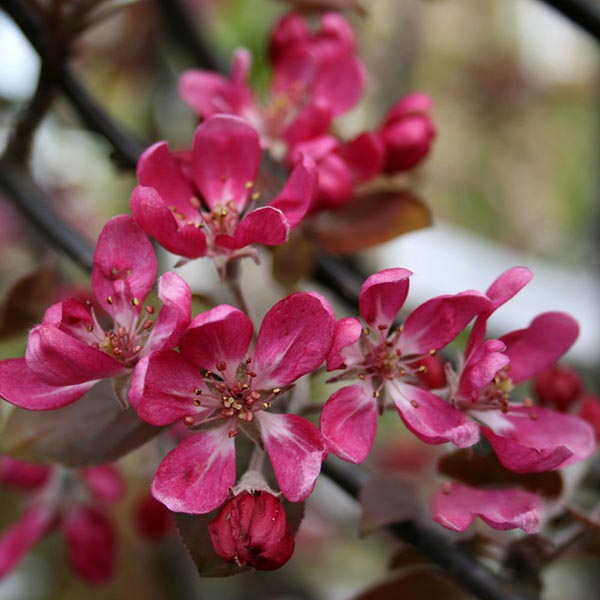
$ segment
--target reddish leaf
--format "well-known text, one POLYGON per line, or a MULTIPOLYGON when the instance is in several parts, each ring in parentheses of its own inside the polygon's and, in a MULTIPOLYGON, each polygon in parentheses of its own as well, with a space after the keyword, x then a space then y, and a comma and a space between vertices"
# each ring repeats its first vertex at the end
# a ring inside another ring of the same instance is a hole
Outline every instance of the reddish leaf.
POLYGON ((51 304, 57 283, 57 275, 53 266, 45 265, 17 280, 8 292, 2 311, 0 331, 0 337, 24 332, 34 324, 40 321, 46 308, 51 304))
POLYGON ((518 474, 504 468, 493 453, 482 455, 468 449, 461 449, 445 455, 438 460, 438 469, 441 473, 468 485, 479 487, 499 485, 506 486, 517 486, 549 498, 557 498, 562 493, 562 478, 559 472, 553 471, 531 474, 518 474))
POLYGON ((50 411, 30 411, 14 408, 7 419, 0 440, 0 451, 31 462, 58 462, 71 467, 98 465, 113 461, 130 452, 158 434, 162 430, 141 421, 133 409, 124 410, 119 407, 109 381, 97 385, 81 399, 61 409, 50 411))
POLYGON ((374 474, 362 488, 359 497, 362 509, 360 529, 364 534, 386 525, 413 519, 420 515, 419 505, 414 492, 414 483, 408 478, 398 474, 374 474))
MULTIPOLYGON (((252 567, 240 566, 234 563, 228 563, 215 553, 208 531, 208 524, 215 518, 221 507, 210 513, 203 515, 190 515, 182 513, 175 513, 175 522, 183 542, 197 568, 199 575, 205 577, 224 577, 248 571, 252 567)), ((284 506, 288 521, 295 534, 304 516, 304 502, 291 503, 284 499, 284 506)))
POLYGON ((361 3, 356 0, 279 0, 291 5, 291 9, 300 12, 340 11, 346 10, 355 12, 363 17, 367 14, 361 3))
POLYGON ((375 586, 357 596, 354 600, 395 600, 402 598, 413 600, 466 600, 470 597, 456 586, 449 578, 437 570, 426 568, 420 568, 416 570, 402 574, 375 586))
POLYGON ((379 191, 356 196, 350 204, 335 212, 322 213, 316 220, 316 234, 319 242, 326 249, 337 254, 346 254, 355 253, 382 243, 409 232, 430 226, 432 222, 430 210, 423 201, 408 191, 379 191))

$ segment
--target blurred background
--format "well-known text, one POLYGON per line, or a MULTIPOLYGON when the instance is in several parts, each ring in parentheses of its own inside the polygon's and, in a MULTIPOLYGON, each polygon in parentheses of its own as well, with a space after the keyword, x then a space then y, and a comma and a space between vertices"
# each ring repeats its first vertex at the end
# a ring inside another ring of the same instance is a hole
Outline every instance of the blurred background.
MULTIPOLYGON (((534 0, 363 0, 365 15, 349 14, 369 76, 368 93, 359 106, 336 124, 345 137, 376 126, 399 95, 418 90, 432 96, 438 136, 431 155, 410 182, 433 211, 434 227, 406 235, 356 258, 364 273, 399 265, 415 271, 409 301, 413 306, 432 296, 472 288, 485 290, 498 274, 512 265, 526 265, 536 273, 533 282, 491 321, 493 335, 526 326, 534 315, 545 310, 565 310, 579 319, 582 333, 569 358, 587 374, 588 383, 597 390, 600 341, 599 281, 600 199, 600 65, 595 41, 541 2, 534 0)), ((251 573, 224 580, 200 580, 173 530, 157 543, 149 543, 135 529, 136 485, 119 506, 119 560, 114 583, 92 588, 73 580, 61 561, 62 543, 56 536, 46 539, 13 575, 0 582, 0 600, 100 598, 154 599, 165 598, 278 598, 351 599, 385 576, 397 544, 380 532, 360 539, 356 533, 357 507, 329 482, 320 479, 298 537, 296 554, 289 564, 274 574, 251 573)), ((168 139, 173 147, 189 146, 197 119, 177 96, 177 75, 194 63, 172 40, 157 1, 108 2, 117 8, 78 39, 70 62, 102 105, 122 124, 146 140, 168 139)), ((93 241, 110 215, 126 212, 135 177, 114 167, 105 141, 81 128, 70 107, 59 96, 36 136, 32 167, 36 179, 50 194, 63 217, 93 241)), ((253 84, 265 90, 270 78, 264 51, 271 26, 288 8, 276 0, 187 0, 194 24, 227 65, 235 47, 246 46, 254 53, 253 84)), ((4 297, 16 280, 51 260, 66 283, 84 283, 88 278, 59 254, 49 256, 47 245, 20 216, 7 198, 0 198, 0 297, 4 297)), ((16 115, 35 89, 39 58, 7 15, 0 11, 0 140, 6 139, 16 115)), ((399 434, 397 415, 386 415, 380 449, 371 458, 383 469, 433 473, 432 449, 399 434)), ((545 572, 545 599, 598 598, 598 558, 578 558, 577 562, 559 561, 545 572)), ((0 359, 20 355, 25 349, 26 331, 0 339, 0 359)), ((0 490, 0 530, 14 518, 17 497, 0 490)), ((197 278, 195 290, 205 294, 216 279, 210 274, 197 278)), ((144 461, 144 454, 127 459, 125 469, 134 470, 144 461)), ((164 256, 165 269, 175 262, 164 256)))

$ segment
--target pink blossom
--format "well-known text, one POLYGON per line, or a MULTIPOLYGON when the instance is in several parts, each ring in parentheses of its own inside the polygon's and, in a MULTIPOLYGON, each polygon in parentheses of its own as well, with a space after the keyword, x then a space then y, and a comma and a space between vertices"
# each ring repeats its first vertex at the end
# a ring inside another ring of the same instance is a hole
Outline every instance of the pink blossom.
POLYGON ((293 532, 288 522, 283 504, 278 495, 267 489, 244 489, 236 490, 233 497, 226 502, 215 518, 209 524, 208 529, 215 552, 227 562, 233 562, 242 566, 251 566, 259 570, 275 570, 284 565, 292 556, 295 544, 293 532))
POLYGON ((197 316, 181 339, 179 345, 180 352, 167 351, 154 354, 142 360, 133 378, 130 399, 141 418, 154 425, 168 425, 180 420, 197 432, 179 443, 163 460, 154 478, 152 490, 155 497, 175 512, 204 513, 212 511, 225 501, 236 479, 235 454, 235 438, 240 431, 267 450, 281 491, 291 501, 300 501, 310 494, 320 471, 324 450, 321 435, 316 427, 299 415, 270 412, 271 405, 291 388, 297 379, 313 371, 322 364, 330 348, 335 318, 325 298, 313 293, 296 293, 275 304, 265 316, 252 349, 253 325, 245 314, 234 307, 221 305, 197 316))
POLYGON ((431 110, 432 102, 428 96, 418 93, 408 95, 396 102, 388 112, 378 132, 385 148, 385 161, 384 172, 393 173, 410 170, 423 160, 429 153, 436 134, 435 128, 429 114, 431 110))
POLYGON ((497 489, 478 489, 455 483, 451 484, 447 483, 436 493, 433 502, 433 519, 446 528, 461 532, 465 531, 471 524, 475 517, 479 517, 494 529, 505 530, 519 528, 529 534, 536 533, 540 527, 540 521, 543 505, 541 498, 535 494, 517 488, 497 489))
POLYGON ((179 88, 182 99, 204 119, 218 113, 226 113, 241 116, 258 131, 263 148, 268 149, 278 158, 283 158, 290 146, 326 133, 329 129, 332 119, 353 107, 362 95, 365 79, 365 69, 355 55, 354 35, 346 21, 339 14, 329 13, 322 16, 319 29, 313 33, 309 30, 306 19, 293 13, 283 18, 275 27, 269 46, 269 55, 274 69, 269 102, 263 106, 256 101, 247 83, 248 74, 251 66, 251 56, 247 50, 238 50, 235 54, 230 78, 209 71, 191 70, 182 75, 179 88))
POLYGON ((482 433, 490 443, 504 467, 519 473, 539 472, 558 468, 585 459, 593 452, 595 445, 593 431, 587 423, 578 417, 538 406, 529 400, 521 404, 510 402, 510 392, 514 386, 527 380, 553 365, 573 345, 579 330, 577 322, 566 313, 552 312, 544 313, 536 317, 527 328, 509 333, 498 340, 485 340, 487 320, 494 311, 511 298, 531 279, 532 275, 528 269, 516 267, 500 275, 486 292, 491 302, 490 309, 478 317, 469 338, 464 363, 458 374, 449 370, 450 386, 450 402, 471 417, 480 425, 482 433))
POLYGON ((340 319, 336 325, 333 344, 327 360, 327 370, 343 369, 343 373, 331 380, 336 381, 352 379, 357 381, 333 393, 325 405, 321 417, 321 430, 332 452, 349 461, 360 462, 366 458, 374 440, 378 412, 382 411, 390 398, 408 428, 422 440, 434 444, 450 441, 460 447, 470 446, 479 440, 478 428, 462 413, 436 395, 421 386, 418 375, 426 367, 414 367, 422 358, 434 354, 453 340, 475 316, 488 307, 490 301, 479 292, 469 291, 454 295, 439 296, 424 303, 410 314, 402 327, 396 328, 393 323, 407 296, 411 271, 397 268, 384 270, 369 277, 362 286, 359 301, 360 313, 367 327, 355 318, 340 319))
POLYGON ((41 324, 34 326, 29 335, 25 359, 10 359, 0 362, 0 393, 4 399, 20 407, 33 410, 50 410, 59 408, 77 400, 102 379, 114 378, 115 390, 120 401, 125 405, 129 379, 140 358, 158 350, 175 346, 181 333, 189 323, 191 315, 191 292, 186 282, 173 272, 162 275, 158 283, 158 295, 163 305, 155 321, 151 317, 155 312, 153 306, 142 307, 154 284, 157 264, 152 244, 131 216, 116 216, 108 222, 100 235, 94 256, 92 286, 97 303, 113 320, 112 328, 105 329, 97 317, 91 304, 73 298, 54 304, 47 309, 41 324))
POLYGON ((583 384, 579 375, 576 370, 569 366, 556 364, 545 370, 535 377, 534 384, 534 390, 537 401, 542 405, 551 407, 563 412, 568 411, 579 399, 583 391, 583 384))
POLYGON ((255 187, 261 153, 257 133, 246 123, 237 117, 219 114, 208 119, 196 131, 190 156, 171 153, 165 142, 159 142, 145 151, 138 164, 138 177, 140 184, 134 190, 131 197, 131 209, 142 228, 168 250, 185 258, 208 256, 224 261, 240 256, 254 255, 254 250, 246 248, 252 244, 275 245, 285 243, 291 229, 301 221, 312 201, 316 186, 316 170, 310 158, 299 158, 286 184, 277 197, 263 205, 257 205, 261 192, 255 187))
POLYGON ((47 535, 56 529, 60 530, 66 545, 69 565, 76 575, 91 583, 103 583, 112 577, 116 541, 112 522, 106 514, 106 504, 116 502, 123 495, 123 484, 117 471, 111 466, 92 467, 76 471, 63 468, 28 464, 8 457, 1 457, 0 462, 1 471, 0 484, 29 491, 28 506, 17 521, 0 534, 0 579, 16 568, 28 551, 47 535), (30 486, 33 472, 45 475, 35 487, 30 486))

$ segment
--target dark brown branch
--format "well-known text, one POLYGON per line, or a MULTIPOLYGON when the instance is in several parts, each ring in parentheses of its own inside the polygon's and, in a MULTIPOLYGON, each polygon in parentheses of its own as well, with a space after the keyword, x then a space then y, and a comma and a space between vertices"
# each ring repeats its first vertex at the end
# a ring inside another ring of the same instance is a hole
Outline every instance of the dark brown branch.
MULTIPOLYGON (((104 137, 113 147, 112 159, 122 168, 134 169, 141 153, 146 146, 116 124, 113 120, 93 98, 67 65, 63 65, 56 71, 56 84, 62 91, 78 115, 83 125, 89 130, 97 133, 104 137)), ((41 22, 37 13, 29 8, 26 3, 21 0, 0 0, 0 6, 15 22, 42 58, 50 51, 51 43, 45 24, 41 22)))
POLYGON ((556 10, 590 35, 598 42, 600 42, 600 6, 596 0, 540 0, 544 3, 556 10))
POLYGON ((49 242, 62 251, 76 263, 86 271, 91 271, 93 258, 93 246, 74 229, 69 226, 56 211, 44 191, 39 188, 31 178, 24 166, 11 163, 4 159, 0 163, 0 189, 11 198, 20 211, 49 242))
MULTIPOLYGON (((451 542, 446 535, 427 524, 414 520, 388 525, 387 530, 396 538, 415 547, 418 551, 443 569, 459 585, 482 600, 536 600, 536 596, 518 589, 513 583, 500 577, 469 554, 451 542)), ((361 468, 331 457, 325 461, 322 472, 354 498, 358 499, 360 489, 367 479, 367 473, 361 468)))

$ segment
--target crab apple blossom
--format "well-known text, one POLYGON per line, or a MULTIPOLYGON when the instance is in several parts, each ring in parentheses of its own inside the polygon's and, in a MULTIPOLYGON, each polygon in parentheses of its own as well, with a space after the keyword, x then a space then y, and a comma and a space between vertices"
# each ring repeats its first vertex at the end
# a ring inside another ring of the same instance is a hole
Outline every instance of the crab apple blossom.
POLYGON ((542 405, 551 407, 563 412, 568 411, 573 404, 578 401, 583 392, 583 384, 579 375, 575 369, 566 365, 559 365, 557 364, 545 370, 534 378, 534 390, 537 401, 542 405))
POLYGON ((389 174, 408 170, 416 166, 429 154, 436 132, 433 122, 429 115, 432 105, 431 98, 418 92, 406 96, 398 101, 388 112, 378 132, 385 149, 385 160, 384 171, 389 174))
POLYGON ((221 305, 196 316, 179 341, 180 352, 164 351, 144 358, 134 376, 130 393, 130 400, 141 418, 154 425, 167 425, 180 421, 197 432, 183 440, 163 460, 155 475, 152 487, 153 495, 173 511, 191 513, 208 513, 223 504, 236 478, 235 439, 240 431, 266 449, 281 491, 292 502, 303 500, 310 494, 320 471, 324 453, 322 438, 316 427, 298 415, 276 413, 270 410, 272 404, 289 390, 297 379, 317 369, 324 361, 331 346, 335 319, 331 308, 324 298, 314 293, 296 293, 278 302, 265 315, 255 343, 251 346, 253 327, 249 318, 241 311, 228 305, 221 305))
POLYGON ((327 359, 327 370, 343 369, 343 373, 330 381, 353 379, 358 381, 334 392, 325 405, 321 415, 320 426, 330 451, 351 462, 363 462, 370 450, 375 436, 378 412, 382 411, 390 398, 408 428, 423 441, 438 444, 450 441, 460 447, 470 446, 479 440, 478 428, 461 412, 421 385, 418 375, 426 367, 414 365, 424 357, 434 354, 453 340, 475 316, 487 308, 489 301, 483 294, 473 291, 436 297, 417 307, 408 317, 403 326, 395 328, 394 321, 408 294, 410 271, 400 268, 382 270, 366 279, 361 289, 359 300, 359 309, 366 327, 357 318, 343 318, 336 323, 333 345, 327 359))
POLYGON ((322 15, 319 29, 313 33, 302 16, 293 13, 283 18, 274 29, 269 49, 273 72, 269 101, 264 105, 257 103, 247 82, 251 64, 251 54, 245 49, 237 50, 234 56, 231 79, 209 71, 195 70, 185 71, 180 80, 179 91, 184 101, 204 120, 217 113, 235 114, 242 117, 258 131, 263 149, 269 149, 276 159, 283 159, 291 147, 301 142, 326 134, 334 118, 346 112, 354 106, 362 94, 366 77, 364 67, 355 55, 354 35, 348 24, 340 15, 329 13, 322 15))
POLYGON ((492 489, 479 489, 456 483, 445 483, 433 498, 433 517, 440 525, 455 531, 464 532, 471 524, 476 516, 480 518, 493 528, 503 530, 518 528, 529 534, 534 534, 539 530, 543 504, 540 497, 530 492, 516 488, 492 489))
POLYGON ((228 500, 208 526, 209 534, 216 553, 227 562, 232 562, 242 566, 250 566, 260 570, 275 570, 284 565, 292 556, 295 544, 293 531, 287 519, 285 510, 281 498, 270 489, 260 474, 249 470, 244 476, 242 482, 232 491, 233 497, 228 500), (258 486, 245 483, 249 478, 263 480, 258 486))
POLYGON ((595 445, 593 432, 588 423, 576 416, 533 405, 533 401, 527 400, 521 404, 510 401, 510 392, 514 386, 526 381, 553 365, 571 346, 577 337, 579 329, 577 322, 568 314, 557 312, 544 313, 534 318, 527 328, 509 333, 497 340, 485 340, 487 321, 492 313, 511 298, 530 281, 532 274, 527 268, 517 267, 506 271, 495 280, 486 293, 490 300, 489 309, 477 318, 468 340, 465 358, 458 374, 448 369, 449 387, 449 399, 452 405, 465 412, 480 425, 482 434, 490 443, 503 466, 517 473, 533 473, 559 468, 586 458, 593 452, 595 445))
POLYGON ((176 346, 180 333, 189 325, 191 317, 191 292, 186 282, 174 273, 164 273, 158 281, 158 295, 163 305, 156 319, 151 318, 156 311, 153 305, 142 306, 154 285, 157 267, 157 261, 150 241, 132 217, 124 215, 112 218, 101 232, 94 255, 92 275, 92 286, 97 303, 113 320, 112 328, 104 328, 92 305, 73 298, 52 305, 46 311, 41 324, 34 326, 29 335, 25 359, 10 359, 0 362, 0 395, 10 403, 30 410, 53 410, 76 401, 102 379, 113 378, 116 393, 121 403, 127 405, 126 392, 130 377, 140 359, 155 351, 176 346))
POLYGON ((123 483, 117 471, 111 466, 90 467, 76 471, 63 468, 29 464, 4 455, 0 460, 0 484, 28 492, 29 496, 27 507, 16 522, 0 534, 0 579, 16 568, 27 552, 41 540, 55 530, 60 531, 66 546, 68 564, 76 575, 90 583, 105 583, 113 574, 116 540, 113 523, 106 513, 106 506, 119 500, 123 492, 123 483))
POLYGON ((260 196, 256 183, 261 153, 258 137, 254 129, 240 118, 229 115, 216 115, 206 120, 196 131, 192 150, 190 154, 172 153, 165 142, 160 142, 147 149, 139 160, 137 172, 140 185, 134 189, 130 202, 132 212, 143 229, 169 251, 187 259, 208 256, 223 261, 246 255, 255 256, 255 251, 249 248, 252 244, 279 245, 287 240, 290 230, 300 222, 312 201, 316 186, 316 169, 311 159, 300 157, 279 195, 265 205, 257 206, 260 196))

